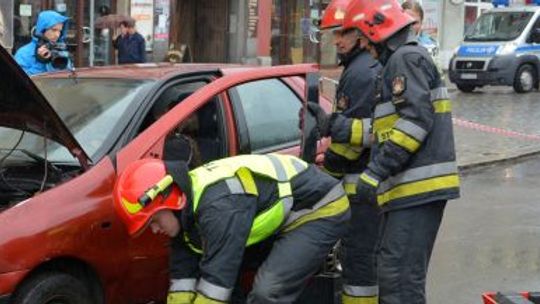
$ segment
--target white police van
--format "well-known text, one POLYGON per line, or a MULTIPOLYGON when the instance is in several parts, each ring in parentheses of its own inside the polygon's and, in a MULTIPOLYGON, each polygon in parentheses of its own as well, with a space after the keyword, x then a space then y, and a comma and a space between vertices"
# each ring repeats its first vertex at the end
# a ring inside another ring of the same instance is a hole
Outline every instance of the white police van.
MULTIPOLYGON (((534 5, 508 6, 509 0, 492 1, 495 6, 506 4, 507 7, 497 7, 482 14, 466 34, 462 43, 456 50, 450 62, 449 71, 450 81, 456 84, 459 90, 466 92, 472 92, 475 88, 487 85, 498 85, 513 86, 514 90, 519 93, 529 92, 538 87, 540 71, 540 6, 534 5)), ((540 4, 540 1, 535 0, 536 4, 540 4)))

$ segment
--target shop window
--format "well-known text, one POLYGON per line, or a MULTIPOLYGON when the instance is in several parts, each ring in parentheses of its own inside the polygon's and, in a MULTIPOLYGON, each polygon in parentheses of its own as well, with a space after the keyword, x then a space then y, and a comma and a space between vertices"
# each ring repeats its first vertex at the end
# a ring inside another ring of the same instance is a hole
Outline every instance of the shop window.
POLYGON ((318 61, 318 45, 312 43, 309 38, 310 32, 314 29, 313 20, 319 17, 319 5, 318 1, 295 0, 289 1, 273 0, 272 9, 272 25, 271 56, 273 65, 284 64, 293 64, 318 61))

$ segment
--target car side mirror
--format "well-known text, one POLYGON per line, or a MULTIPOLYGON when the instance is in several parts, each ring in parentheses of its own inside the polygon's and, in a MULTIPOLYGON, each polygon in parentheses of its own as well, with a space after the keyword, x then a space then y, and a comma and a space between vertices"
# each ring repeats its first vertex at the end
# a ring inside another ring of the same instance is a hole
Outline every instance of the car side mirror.
POLYGON ((530 38, 531 42, 536 43, 540 43, 540 28, 534 28, 531 33, 531 37, 530 38))
POLYGON ((319 138, 317 130, 317 125, 315 117, 312 116, 307 109, 307 102, 319 103, 319 83, 320 75, 317 73, 308 73, 306 76, 306 80, 305 99, 303 103, 303 124, 301 140, 301 145, 300 158, 309 163, 315 163, 317 150, 317 143, 319 138))

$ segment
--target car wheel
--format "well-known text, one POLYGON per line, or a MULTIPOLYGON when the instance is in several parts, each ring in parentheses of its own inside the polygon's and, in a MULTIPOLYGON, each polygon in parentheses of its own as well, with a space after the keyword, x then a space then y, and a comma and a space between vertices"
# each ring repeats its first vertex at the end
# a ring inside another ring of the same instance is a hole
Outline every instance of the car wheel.
POLYGON ((457 88, 462 92, 466 93, 470 93, 473 92, 476 87, 477 86, 466 84, 457 84, 457 88))
POLYGON ((515 92, 520 93, 526 93, 532 91, 537 81, 537 77, 536 72, 532 66, 527 64, 519 67, 517 71, 515 76, 513 85, 515 92))
POLYGON ((14 304, 93 304, 89 293, 83 282, 74 276, 58 272, 45 272, 32 277, 28 280, 18 289, 12 302, 14 304))

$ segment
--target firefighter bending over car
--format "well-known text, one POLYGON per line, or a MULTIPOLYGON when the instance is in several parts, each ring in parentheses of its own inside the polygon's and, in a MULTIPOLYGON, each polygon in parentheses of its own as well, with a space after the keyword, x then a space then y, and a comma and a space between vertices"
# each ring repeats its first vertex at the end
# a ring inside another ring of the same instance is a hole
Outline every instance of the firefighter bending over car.
POLYGON ((229 301, 238 276, 246 247, 254 246, 266 240, 273 239, 270 252, 257 271, 252 290, 248 296, 247 303, 292 303, 300 294, 308 278, 317 272, 333 246, 346 230, 346 223, 350 216, 348 199, 340 182, 316 167, 292 156, 272 154, 268 155, 244 155, 214 161, 190 171, 183 162, 164 162, 154 159, 143 159, 130 164, 120 176, 115 188, 115 209, 126 225, 130 235, 136 235, 149 226, 152 231, 170 236, 184 250, 176 250, 168 299, 168 304, 199 303, 225 303, 229 301))

